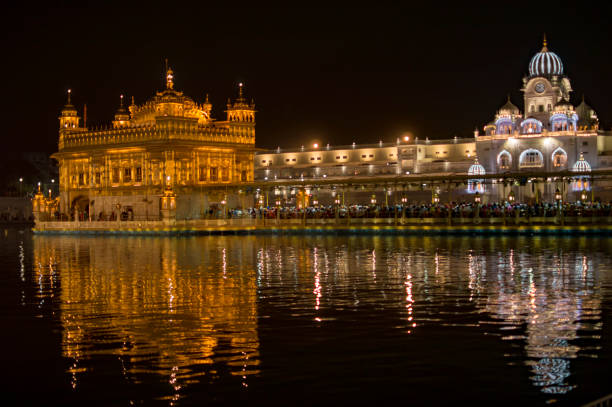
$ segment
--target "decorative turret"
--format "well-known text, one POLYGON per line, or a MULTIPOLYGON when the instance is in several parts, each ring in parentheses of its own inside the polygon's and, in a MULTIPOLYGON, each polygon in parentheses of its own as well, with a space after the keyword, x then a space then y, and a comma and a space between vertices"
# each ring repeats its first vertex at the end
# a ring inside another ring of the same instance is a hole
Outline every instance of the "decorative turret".
POLYGON ((255 124, 255 105, 253 101, 249 103, 246 100, 243 93, 243 83, 239 83, 239 94, 237 99, 232 103, 231 100, 228 100, 227 107, 227 121, 232 122, 246 124, 255 124))
POLYGON ((599 121, 596 113, 589 105, 585 103, 584 94, 581 103, 577 106, 576 111, 579 119, 578 124, 579 129, 584 130, 588 130, 592 129, 594 130, 598 129, 599 121))
POLYGON ((116 128, 125 127, 129 125, 130 115, 128 111, 124 106, 124 95, 120 95, 120 105, 113 122, 113 127, 116 128))
POLYGON ((239 94, 237 99, 232 104, 231 100, 228 100, 226 113, 227 113, 227 120, 230 126, 230 134, 234 136, 243 137, 254 143, 255 133, 255 105, 252 99, 250 103, 246 101, 243 92, 243 84, 239 83, 239 94))
POLYGON ((61 114, 59 118, 60 126, 60 131, 64 130, 75 129, 79 127, 80 118, 77 111, 75 107, 71 102, 71 91, 72 90, 68 89, 67 96, 67 101, 66 105, 62 108, 61 114))

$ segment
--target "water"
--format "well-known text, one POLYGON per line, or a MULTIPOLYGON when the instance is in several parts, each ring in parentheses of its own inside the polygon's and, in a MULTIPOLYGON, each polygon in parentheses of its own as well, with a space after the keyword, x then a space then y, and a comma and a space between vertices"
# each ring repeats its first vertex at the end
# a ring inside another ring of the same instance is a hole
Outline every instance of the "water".
POLYGON ((87 237, 33 236, 30 232, 8 229, 1 234, 0 259, 4 267, 0 276, 0 298, 3 335, 2 360, 2 394, 17 405, 205 405, 250 403, 256 405, 365 404, 399 402, 403 405, 447 405, 453 403, 512 405, 579 405, 612 392, 609 376, 612 347, 612 240, 592 238, 504 237, 414 237, 277 236, 153 237, 87 237))

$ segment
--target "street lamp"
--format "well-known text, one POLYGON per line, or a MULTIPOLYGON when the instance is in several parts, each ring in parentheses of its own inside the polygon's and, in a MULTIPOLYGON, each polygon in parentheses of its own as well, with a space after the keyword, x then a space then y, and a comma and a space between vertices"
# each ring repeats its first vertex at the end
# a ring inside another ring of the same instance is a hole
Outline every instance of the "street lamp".
POLYGON ((402 196, 401 200, 402 204, 406 204, 408 200, 406 196, 402 196))
POLYGON ((481 200, 481 196, 479 192, 476 192, 475 196, 474 194, 474 199, 475 203, 480 204, 481 200))
POLYGON ((510 191, 509 195, 508 196, 508 201, 511 203, 515 201, 515 196, 514 191, 510 191))
POLYGON ((558 187, 555 192, 555 196, 554 196, 556 201, 559 202, 562 200, 562 196, 561 192, 558 187))
POLYGON ((23 178, 20 177, 19 179, 20 191, 20 198, 22 195, 22 188, 23 178))
POLYGON ((583 189, 580 196, 582 202, 586 202, 588 198, 588 194, 586 190, 584 189, 583 189))
POLYGON ((439 203, 440 199, 439 196, 440 195, 436 192, 433 193, 432 202, 435 204, 439 203))
POLYGON ((372 195, 371 200, 371 204, 374 205, 375 205, 377 201, 376 200, 376 196, 374 195, 372 195))

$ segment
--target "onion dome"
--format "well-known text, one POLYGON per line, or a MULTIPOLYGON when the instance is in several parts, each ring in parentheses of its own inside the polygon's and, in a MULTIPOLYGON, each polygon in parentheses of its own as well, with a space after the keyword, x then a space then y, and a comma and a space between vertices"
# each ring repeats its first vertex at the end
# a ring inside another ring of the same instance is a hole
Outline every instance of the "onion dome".
POLYGON ((529 73, 530 77, 541 76, 563 75, 563 65, 560 58, 555 53, 548 51, 546 37, 544 36, 543 46, 542 50, 531 59, 529 66, 529 73))
POLYGON ((580 156, 579 160, 575 163, 572 169, 573 172, 591 172, 591 167, 589 163, 584 159, 583 153, 581 153, 580 156))
POLYGON ((578 126, 582 128, 586 127, 587 128, 597 127, 599 121, 596 113, 589 105, 585 103, 583 95, 582 102, 577 106, 576 111, 579 119, 578 126))
POLYGON ((574 107, 568 100, 562 99, 556 104, 555 103, 554 110, 557 111, 574 111, 574 107))
POLYGON ((508 98, 506 103, 499 109, 498 114, 501 115, 518 115, 520 112, 518 107, 511 102, 510 97, 508 94, 508 98))
POLYGON ((468 175, 485 175, 486 172, 483 166, 478 162, 478 158, 476 158, 474 164, 471 165, 468 170, 468 175))

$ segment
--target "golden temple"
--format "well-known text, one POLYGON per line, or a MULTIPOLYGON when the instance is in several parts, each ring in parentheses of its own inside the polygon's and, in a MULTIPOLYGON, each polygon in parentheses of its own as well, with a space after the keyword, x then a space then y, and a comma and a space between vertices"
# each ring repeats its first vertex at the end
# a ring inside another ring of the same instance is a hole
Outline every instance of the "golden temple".
POLYGON ((228 99, 226 121, 217 121, 211 117, 212 106, 207 95, 203 103, 198 103, 174 88, 174 71, 167 67, 164 89, 142 105, 137 105, 133 100, 126 109, 123 96, 111 127, 90 130, 81 120, 68 92, 68 100, 59 117, 59 151, 52 156, 59 162, 60 198, 56 213, 47 216, 67 215, 76 220, 95 219, 113 220, 120 216, 129 219, 159 219, 161 196, 171 190, 176 219, 200 219, 213 208, 225 204, 238 206, 246 196, 233 193, 223 193, 222 185, 253 182, 255 142, 255 103, 245 98, 241 82, 237 99, 228 99))

